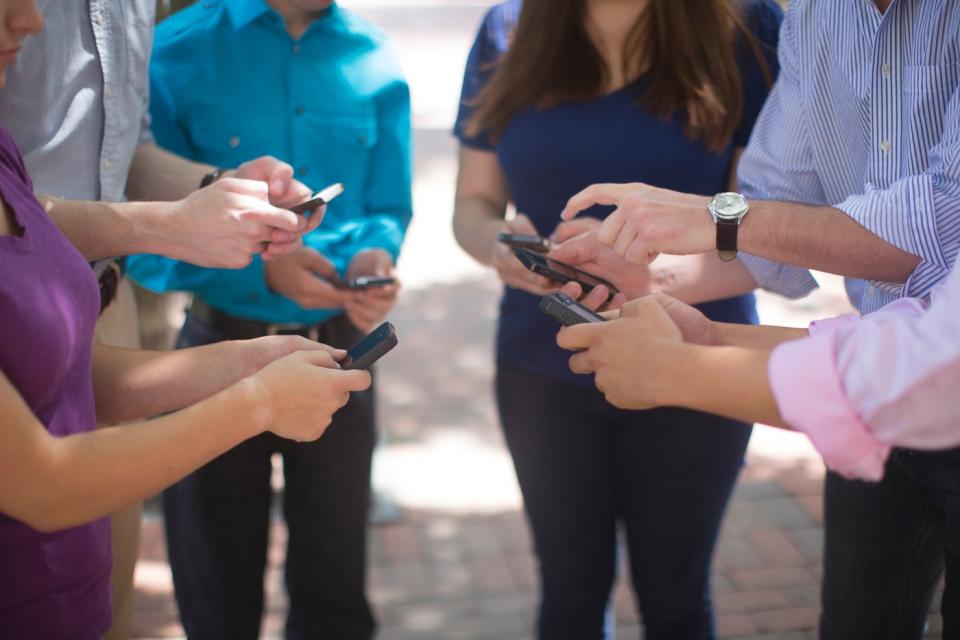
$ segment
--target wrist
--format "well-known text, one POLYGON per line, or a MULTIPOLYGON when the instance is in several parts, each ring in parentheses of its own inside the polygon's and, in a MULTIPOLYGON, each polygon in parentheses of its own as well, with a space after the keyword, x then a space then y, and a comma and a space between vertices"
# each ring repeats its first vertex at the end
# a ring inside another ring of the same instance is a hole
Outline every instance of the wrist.
POLYGON ((269 392, 265 384, 255 375, 242 379, 230 389, 240 406, 239 415, 246 416, 246 420, 240 421, 243 426, 244 440, 268 431, 272 421, 272 411, 269 392))
POLYGON ((170 223, 171 212, 173 203, 167 202, 128 202, 113 204, 117 211, 117 218, 124 229, 125 236, 130 239, 130 249, 127 253, 138 253, 168 255, 173 245, 172 239, 177 236, 175 226, 170 223))

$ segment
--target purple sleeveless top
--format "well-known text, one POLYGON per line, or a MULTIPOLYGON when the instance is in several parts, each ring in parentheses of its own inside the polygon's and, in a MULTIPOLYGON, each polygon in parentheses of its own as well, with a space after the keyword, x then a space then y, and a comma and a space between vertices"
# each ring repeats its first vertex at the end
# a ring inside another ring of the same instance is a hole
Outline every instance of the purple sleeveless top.
MULTIPOLYGON (((8 132, 0 127, 0 193, 24 233, 20 236, 0 236, 0 368, 47 431, 58 437, 89 431, 95 427, 91 353, 94 327, 99 307, 99 290, 89 265, 54 225, 36 199, 19 152, 8 132)), ((0 638, 85 640, 101 637, 111 622, 109 579, 111 565, 109 518, 53 533, 42 533, 0 512, 0 638)))

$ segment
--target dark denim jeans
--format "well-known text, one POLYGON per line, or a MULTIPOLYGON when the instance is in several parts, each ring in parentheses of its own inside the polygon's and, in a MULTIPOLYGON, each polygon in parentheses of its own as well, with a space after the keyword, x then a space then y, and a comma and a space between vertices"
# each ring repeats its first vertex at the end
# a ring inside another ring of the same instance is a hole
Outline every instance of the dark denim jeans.
POLYGON ((497 378, 497 397, 504 432, 515 465, 540 564, 541 594, 538 637, 544 640, 590 640, 604 637, 604 615, 615 575, 617 522, 624 526, 633 585, 648 640, 707 640, 715 637, 709 582, 711 561, 723 514, 742 462, 751 429, 749 425, 691 411, 666 409, 639 412, 614 409, 596 390, 499 364, 497 378))
MULTIPOLYGON (((373 637, 374 621, 365 593, 366 532, 371 457, 375 439, 372 393, 354 394, 347 406, 338 412, 323 437, 314 443, 294 443, 266 433, 243 443, 199 469, 164 493, 166 534, 177 602, 186 634, 193 640, 256 640, 260 632, 271 501, 271 456, 275 451, 283 455, 285 479, 283 510, 289 528, 285 572, 289 603, 286 635, 287 639, 364 640, 373 637)), ((189 316, 177 343, 180 348, 231 339, 189 316)), ((345 319, 335 319, 324 324, 320 341, 346 347, 359 335, 345 319)))
POLYGON ((825 489, 825 553, 820 636, 822 640, 920 640, 938 581, 946 569, 946 585, 942 605, 944 627, 943 638, 960 639, 960 597, 957 593, 960 564, 960 450, 940 452, 915 452, 895 450, 888 461, 883 481, 876 483, 847 480, 833 473, 828 474, 825 489))

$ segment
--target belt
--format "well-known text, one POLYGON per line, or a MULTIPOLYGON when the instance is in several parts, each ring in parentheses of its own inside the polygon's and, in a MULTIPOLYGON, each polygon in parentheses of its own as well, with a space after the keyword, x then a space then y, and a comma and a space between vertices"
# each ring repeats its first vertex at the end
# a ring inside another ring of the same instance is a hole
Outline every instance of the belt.
POLYGON ((271 335, 299 335, 314 341, 319 341, 320 333, 323 323, 307 326, 298 324, 282 323, 267 323, 236 317, 210 306, 195 296, 188 310, 188 314, 200 322, 234 339, 249 339, 271 335))

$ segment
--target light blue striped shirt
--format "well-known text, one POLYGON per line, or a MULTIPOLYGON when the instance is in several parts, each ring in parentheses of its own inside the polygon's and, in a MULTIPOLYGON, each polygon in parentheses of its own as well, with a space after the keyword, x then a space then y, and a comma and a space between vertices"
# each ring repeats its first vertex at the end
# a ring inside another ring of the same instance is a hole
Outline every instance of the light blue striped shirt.
MULTIPOLYGON (((960 1, 951 0, 895 0, 883 15, 872 0, 792 0, 784 21, 779 46, 781 72, 738 168, 741 188, 749 198, 834 206, 885 240, 921 258, 920 264, 904 285, 847 279, 849 298, 865 314, 903 296, 925 297, 950 271, 960 246, 960 1)), ((807 270, 744 255, 742 261, 762 288, 799 298, 817 285, 807 270)))

